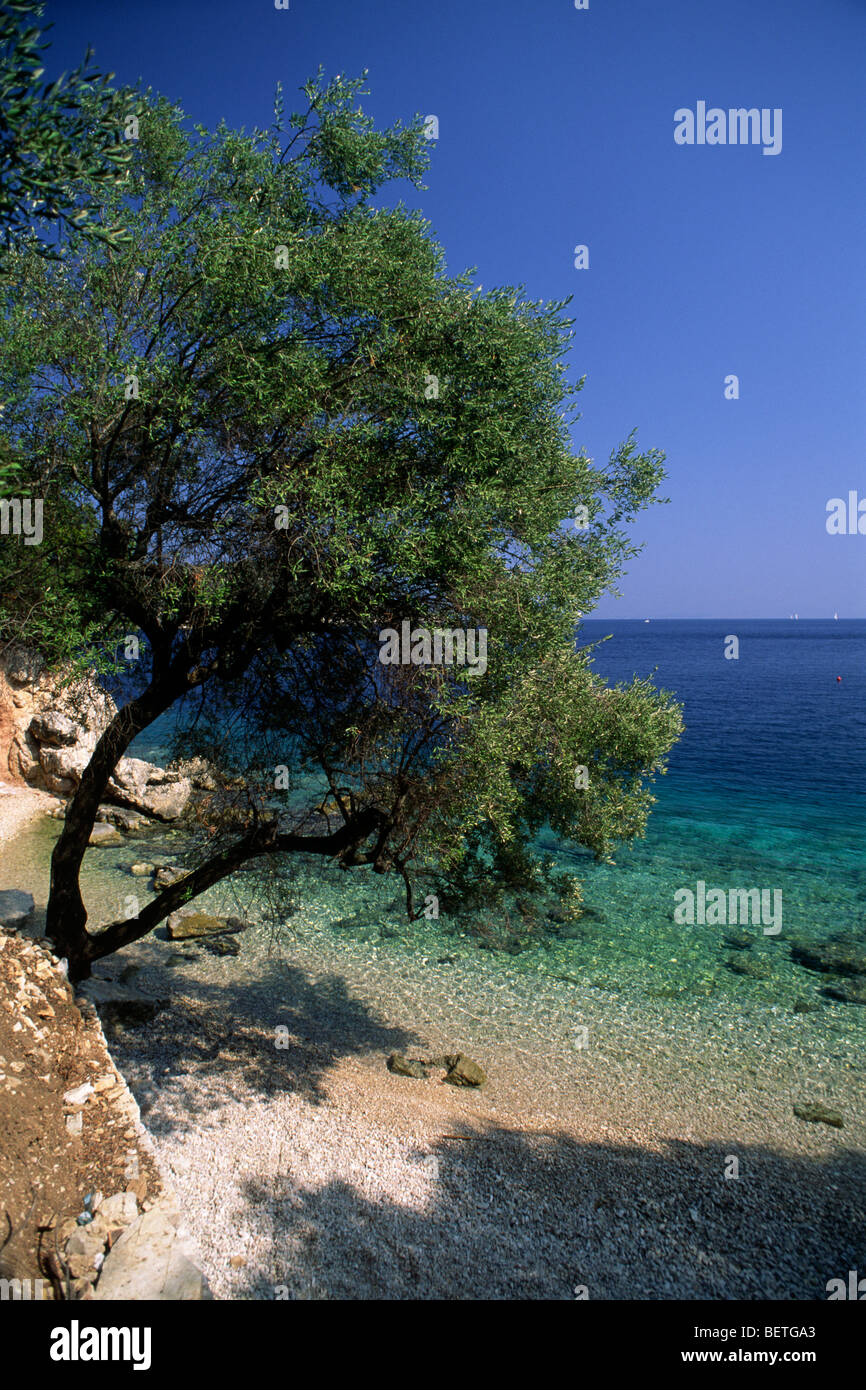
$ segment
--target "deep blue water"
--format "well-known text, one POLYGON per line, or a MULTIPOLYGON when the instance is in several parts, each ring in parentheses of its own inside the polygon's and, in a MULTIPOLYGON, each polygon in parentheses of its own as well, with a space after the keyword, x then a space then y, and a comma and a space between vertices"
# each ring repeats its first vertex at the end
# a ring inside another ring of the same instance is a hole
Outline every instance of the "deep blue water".
POLYGON ((595 667, 612 682, 652 674, 656 685, 672 690, 685 708, 686 733, 672 754, 669 793, 731 796, 776 794, 786 800, 832 813, 848 803, 862 813, 866 800, 866 620, 678 620, 602 622, 588 619, 580 630, 579 645, 587 645, 610 633, 612 638, 596 650, 595 667), (725 638, 731 635, 739 637, 739 659, 725 659, 725 638))

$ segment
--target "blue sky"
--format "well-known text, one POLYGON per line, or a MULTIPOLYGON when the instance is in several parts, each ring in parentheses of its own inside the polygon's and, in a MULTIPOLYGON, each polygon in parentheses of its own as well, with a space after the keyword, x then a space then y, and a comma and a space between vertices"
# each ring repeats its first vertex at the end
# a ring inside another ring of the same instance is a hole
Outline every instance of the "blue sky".
POLYGON ((573 297, 575 337, 568 370, 587 379, 573 440, 599 460, 635 426, 640 444, 666 450, 670 504, 640 516, 633 534, 647 546, 622 582, 623 599, 605 598, 596 613, 605 617, 777 617, 866 616, 866 535, 827 535, 826 503, 853 490, 866 500, 866 280, 862 268, 866 239, 866 113, 862 99, 866 66, 866 0, 729 0, 725 5, 683 0, 590 0, 586 11, 567 0, 295 0, 285 12, 268 0, 160 0, 124 6, 111 0, 48 0, 49 73, 75 65, 90 42, 99 65, 124 81, 144 80, 205 124, 267 125, 278 79, 290 104, 301 83, 322 64, 327 74, 369 71, 366 107, 380 123, 435 113, 440 130, 424 192, 390 191, 425 211, 455 273, 474 265, 481 285, 521 284, 531 299, 573 297), (767 156, 759 145, 676 145, 673 112, 701 101, 711 107, 782 108, 782 150, 767 156), (573 268, 575 245, 589 247, 589 269, 573 268), (739 376, 739 400, 724 399, 727 375, 739 376))

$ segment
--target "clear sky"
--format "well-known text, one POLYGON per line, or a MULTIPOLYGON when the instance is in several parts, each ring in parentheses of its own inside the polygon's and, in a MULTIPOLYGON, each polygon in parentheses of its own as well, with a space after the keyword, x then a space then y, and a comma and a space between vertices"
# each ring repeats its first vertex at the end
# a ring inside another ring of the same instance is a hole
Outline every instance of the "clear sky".
POLYGON ((282 80, 290 109, 298 87, 322 64, 329 75, 369 70, 367 109, 380 122, 436 114, 440 128, 425 192, 390 191, 425 211, 455 273, 475 265, 480 285, 522 284, 531 299, 572 297, 576 333, 568 369, 587 378, 573 441, 599 460, 636 425, 640 444, 666 450, 671 503, 640 516, 634 535, 647 546, 622 583, 623 599, 605 599, 596 613, 605 617, 866 616, 866 535, 827 535, 826 502, 854 491, 866 501, 866 276, 866 0, 591 0, 583 11, 570 0, 294 0, 278 11, 271 0, 48 0, 49 74, 75 65, 90 42, 101 67, 158 89, 205 124, 268 125, 275 83, 282 80), (676 144, 674 112, 710 108, 782 109, 780 153, 764 154, 761 144, 676 144), (589 269, 574 269, 574 247, 589 247, 589 269), (738 375, 740 399, 725 399, 725 378, 738 375))

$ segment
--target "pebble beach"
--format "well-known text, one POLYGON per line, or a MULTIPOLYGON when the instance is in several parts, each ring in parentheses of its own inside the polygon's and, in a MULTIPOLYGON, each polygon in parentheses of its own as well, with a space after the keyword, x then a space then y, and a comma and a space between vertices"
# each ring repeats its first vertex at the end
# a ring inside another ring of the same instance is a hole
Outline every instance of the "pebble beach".
MULTIPOLYGON (((737 993, 604 988, 563 972, 556 956, 543 966, 457 942, 444 951, 439 933, 375 932, 335 930, 333 896, 309 883, 299 909, 279 932, 251 917, 234 957, 154 936, 100 964, 99 972, 170 1000, 151 1025, 120 1030, 111 1038, 112 1053, 138 1101, 161 1167, 175 1190, 211 1290, 220 1299, 525 1298, 560 1299, 815 1299, 858 1262, 866 1229, 866 1124, 861 1073, 864 1010, 827 1000, 801 1013, 791 1003, 807 974, 799 970, 788 996, 757 979, 737 982, 737 993), (460 1051, 480 1064, 489 1080, 481 1089, 447 1085, 440 1069, 419 1080, 390 1073, 385 1062, 394 1051, 421 1060, 460 1051), (803 1121, 792 1107, 820 1102, 843 1117, 843 1126, 803 1121)), ((46 901, 46 845, 57 823, 26 819, 4 844, 4 879, 46 901)), ((90 853, 89 892, 113 900, 139 847, 90 853)))

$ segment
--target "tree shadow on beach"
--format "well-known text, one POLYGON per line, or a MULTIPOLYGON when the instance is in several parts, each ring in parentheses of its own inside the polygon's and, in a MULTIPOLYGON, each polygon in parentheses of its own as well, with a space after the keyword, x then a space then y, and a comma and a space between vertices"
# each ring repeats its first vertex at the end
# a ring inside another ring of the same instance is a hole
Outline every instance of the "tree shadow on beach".
POLYGON ((405 1050, 419 1041, 414 1033, 387 1025, 363 1002, 349 993, 344 979, 332 974, 314 982, 298 967, 277 960, 262 964, 255 979, 216 983, 150 970, 146 989, 171 995, 170 1005, 144 1026, 121 1028, 105 1025, 112 1054, 136 1096, 149 1128, 160 1136, 178 1127, 187 1128, 191 1118, 211 1112, 214 1105, 252 1096, 265 1099, 291 1091, 316 1104, 324 1098, 323 1078, 340 1060, 349 1056, 405 1050), (180 1087, 184 1102, 177 1113, 163 1098, 172 1081, 180 1087), (186 1084, 192 1072, 196 1084, 186 1084))
POLYGON ((763 1147, 668 1141, 660 1151, 603 1143, 581 1143, 557 1132, 532 1133, 460 1124, 460 1138, 445 1135, 416 1157, 420 1184, 407 1177, 400 1203, 363 1193, 363 1173, 335 1177, 313 1190, 292 1180, 291 1163, 282 1177, 264 1176, 241 1189, 246 1224, 259 1243, 256 1257, 233 1278, 231 1299, 376 1299, 826 1300, 827 1282, 863 1265, 866 1167, 862 1153, 843 1151, 829 1159, 790 1157, 763 1147), (731 1156, 738 1158, 740 1177, 726 1178, 731 1156))

